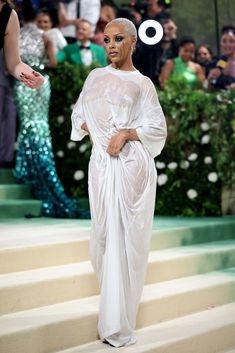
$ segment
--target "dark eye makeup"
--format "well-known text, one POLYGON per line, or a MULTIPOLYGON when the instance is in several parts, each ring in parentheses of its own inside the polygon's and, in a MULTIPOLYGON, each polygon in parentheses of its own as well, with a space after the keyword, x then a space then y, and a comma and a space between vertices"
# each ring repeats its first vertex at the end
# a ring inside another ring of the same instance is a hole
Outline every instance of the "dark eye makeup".
POLYGON ((116 36, 115 39, 116 42, 120 42, 125 38, 122 36, 116 36))
MULTIPOLYGON (((124 37, 119 35, 115 36, 115 42, 119 42, 118 43, 123 41, 124 37)), ((110 38, 109 37, 105 37, 104 40, 104 41, 106 44, 110 43, 110 38)))

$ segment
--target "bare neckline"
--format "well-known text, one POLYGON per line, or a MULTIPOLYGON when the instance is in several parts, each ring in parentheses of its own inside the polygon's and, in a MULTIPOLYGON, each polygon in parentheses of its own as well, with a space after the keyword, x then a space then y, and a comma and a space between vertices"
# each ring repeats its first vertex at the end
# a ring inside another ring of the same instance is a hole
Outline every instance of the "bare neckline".
POLYGON ((139 70, 122 70, 114 68, 111 64, 105 67, 107 68, 114 72, 124 74, 134 74, 139 73, 139 70))

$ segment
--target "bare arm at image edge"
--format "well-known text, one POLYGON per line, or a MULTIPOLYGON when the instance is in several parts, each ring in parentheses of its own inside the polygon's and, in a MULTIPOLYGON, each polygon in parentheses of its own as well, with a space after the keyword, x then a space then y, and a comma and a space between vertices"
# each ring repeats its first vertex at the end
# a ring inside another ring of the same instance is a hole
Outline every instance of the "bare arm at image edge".
POLYGON ((39 73, 35 71, 29 66, 22 62, 19 53, 19 34, 20 30, 18 18, 16 12, 12 10, 6 30, 4 42, 4 55, 7 69, 15 78, 22 81, 31 88, 37 88, 43 84, 44 80, 43 76, 39 73))

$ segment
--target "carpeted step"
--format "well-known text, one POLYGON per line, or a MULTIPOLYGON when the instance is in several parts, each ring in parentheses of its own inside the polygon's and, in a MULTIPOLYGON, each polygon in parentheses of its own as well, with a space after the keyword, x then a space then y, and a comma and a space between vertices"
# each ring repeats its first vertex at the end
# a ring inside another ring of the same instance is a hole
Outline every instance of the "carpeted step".
POLYGON ((41 210, 42 202, 38 200, 29 199, 31 200, 24 199, 20 200, 8 199, 10 200, 0 200, 0 218, 5 219, 9 218, 9 219, 13 218, 24 217, 39 217, 41 214, 41 210))
MULTIPOLYGON (((82 262, 71 264, 58 266, 20 272, 10 273, 4 275, 0 275, 0 315, 33 308, 94 295, 99 293, 98 283, 90 262, 82 262), (36 295, 40 292, 40 296, 36 295)), ((157 251, 150 252, 146 281, 146 285, 199 274, 235 266, 235 239, 234 241, 218 242, 194 246, 196 245, 172 249, 157 251)))
MULTIPOLYGON (((48 353, 91 342, 97 339, 97 330, 98 296, 71 301, 19 312, 13 314, 3 315, 0 319, 0 353, 16 352, 33 353, 48 353)), ((137 319, 137 328, 140 328, 152 325, 162 321, 167 321, 204 310, 230 303, 235 300, 235 267, 230 269, 213 272, 149 285, 145 286, 137 319)), ((225 315, 226 319, 229 317, 234 329, 235 316, 233 311, 230 317, 231 307, 228 312, 229 316, 225 315)), ((224 340, 228 343, 232 342, 230 333, 228 338, 224 333, 229 331, 227 326, 227 330, 222 330, 224 340)), ((209 320, 216 324, 215 320, 209 320)))
POLYGON ((32 197, 31 191, 29 187, 29 186, 21 184, 7 184, 3 185, 0 185, 0 200, 19 199, 31 199, 32 197))
MULTIPOLYGON (((138 330, 137 335, 138 340, 136 344, 128 347, 119 348, 117 352, 140 353, 216 353, 235 353, 235 307, 235 303, 232 303, 179 318, 154 325, 138 330)), ((113 353, 114 348, 95 340, 95 342, 55 352, 56 353, 113 353)))
POLYGON ((13 174, 13 170, 11 169, 6 169, 0 168, 0 184, 13 184, 15 183, 13 174))
MULTIPOLYGON (((90 220, 71 220, 49 219, 42 218, 40 219, 18 219, 4 220, 0 221, 0 273, 20 271, 42 267, 54 266, 82 261, 89 260, 89 246, 90 224, 90 220)), ((182 219, 176 219, 174 223, 170 219, 162 217, 157 219, 154 225, 151 247, 151 251, 195 244, 201 244, 211 242, 218 240, 235 239, 235 217, 229 217, 200 220, 198 225, 194 220, 182 219)))

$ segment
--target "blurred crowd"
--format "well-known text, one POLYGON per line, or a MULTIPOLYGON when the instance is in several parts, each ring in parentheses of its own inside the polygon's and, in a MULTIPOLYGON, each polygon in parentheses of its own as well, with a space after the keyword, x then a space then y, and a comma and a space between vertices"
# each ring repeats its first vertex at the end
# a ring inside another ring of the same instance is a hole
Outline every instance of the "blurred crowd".
MULTIPOLYGON (((164 30, 163 38, 159 43, 152 45, 147 45, 139 39, 133 56, 134 66, 142 73, 150 78, 159 89, 165 89, 169 81, 179 78, 183 79, 189 87, 210 90, 222 89, 227 90, 235 88, 235 26, 229 25, 221 28, 220 55, 214 55, 211 48, 205 43, 196 43, 194 38, 187 36, 177 38, 177 25, 168 10, 169 1, 159 0, 151 0, 136 2, 132 2, 124 7, 120 7, 111 0, 65 0, 61 2, 57 0, 15 0, 15 7, 21 24, 20 47, 22 57, 30 66, 44 75, 47 68, 55 68, 59 63, 66 62, 82 65, 88 67, 92 65, 104 66, 108 64, 104 48, 103 33, 106 24, 111 20, 117 17, 125 17, 131 19, 138 30, 143 21, 150 19, 160 22, 164 30), (39 44, 35 47, 36 40, 39 44)), ((12 162, 14 153, 12 146, 15 141, 16 114, 20 112, 15 108, 12 91, 12 82, 4 67, 4 63, 0 55, 0 120, 1 124, 0 139, 0 166, 12 162), (7 134, 8 141, 4 140, 6 131, 11 132, 7 134)), ((150 30, 149 36, 153 35, 150 30)))
MULTIPOLYGON (((172 77, 183 76, 190 86, 195 87, 230 89, 234 87, 235 83, 235 26, 225 26, 221 32, 221 47, 219 56, 213 54, 212 49, 205 43, 196 43, 194 38, 188 36, 177 38, 177 27, 168 10, 171 2, 162 0, 151 0, 135 2, 131 2, 124 7, 117 6, 113 0, 64 0, 60 2, 56 0, 31 0, 37 12, 36 18, 29 19, 42 30, 47 41, 48 62, 47 66, 54 67, 59 63, 64 61, 89 66, 93 63, 103 66, 107 64, 104 48, 103 33, 106 24, 111 20, 117 17, 125 17, 131 19, 138 28, 144 20, 152 19, 161 23, 164 30, 164 35, 160 43, 153 45, 148 45, 139 40, 134 55, 134 64, 139 71, 150 78, 154 83, 163 90, 167 82, 172 77), (54 54, 54 60, 52 56, 52 50, 54 54)), ((16 1, 19 15, 22 25, 29 22, 22 10, 22 1, 16 1)))

